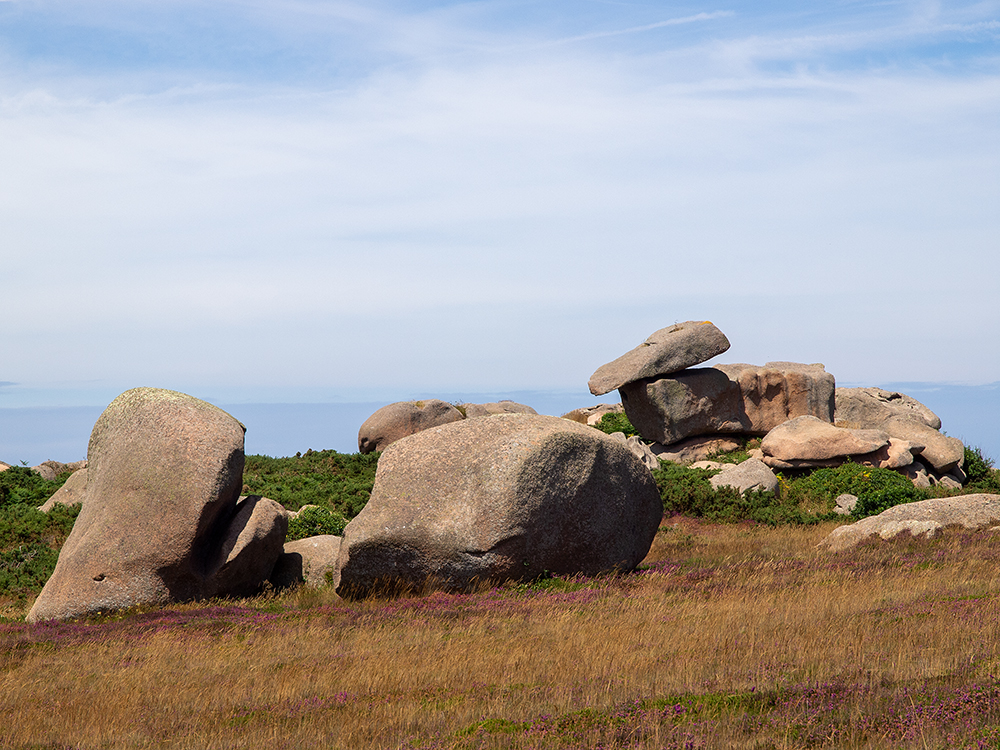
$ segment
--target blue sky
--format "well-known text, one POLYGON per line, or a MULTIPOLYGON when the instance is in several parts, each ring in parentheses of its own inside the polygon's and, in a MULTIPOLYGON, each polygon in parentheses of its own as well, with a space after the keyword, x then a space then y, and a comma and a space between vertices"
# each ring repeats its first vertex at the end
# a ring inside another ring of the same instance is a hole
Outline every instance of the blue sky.
POLYGON ((1000 2, 666 3, 638 2, 413 2, 0 0, 0 407, 100 405, 138 384, 172 388, 220 402, 373 401, 442 393, 578 389, 584 406, 590 373, 660 328, 683 319, 712 319, 733 341, 725 362, 820 361, 845 385, 901 382, 993 383, 1000 375, 1000 2))

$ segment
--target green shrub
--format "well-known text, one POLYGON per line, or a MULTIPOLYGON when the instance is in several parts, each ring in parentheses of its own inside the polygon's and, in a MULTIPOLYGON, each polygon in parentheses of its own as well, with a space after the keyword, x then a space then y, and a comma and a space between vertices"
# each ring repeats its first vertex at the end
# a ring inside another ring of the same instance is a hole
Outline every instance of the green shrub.
POLYGON ((615 413, 609 412, 604 414, 598 422, 593 426, 607 434, 618 432, 623 432, 627 438, 638 433, 628 418, 624 413, 615 413))
POLYGON ((18 503, 0 506, 0 595, 14 597, 23 600, 38 593, 53 571, 61 547, 71 530, 81 506, 56 505, 50 513, 43 513, 31 504, 18 503))
POLYGON ((243 494, 258 494, 277 501, 290 510, 297 510, 305 505, 318 505, 351 520, 366 505, 372 490, 379 454, 342 454, 332 450, 320 451, 309 450, 293 457, 282 458, 254 455, 247 456, 245 464, 243 494))
POLYGON ((341 514, 323 507, 308 507, 302 509, 296 516, 289 521, 288 530, 286 541, 292 541, 309 537, 323 535, 341 536, 348 520, 341 514))
POLYGON ((992 459, 984 456, 979 448, 966 446, 964 452, 964 470, 967 476, 965 492, 980 492, 1000 494, 1000 474, 994 467, 994 463, 992 459))
POLYGON ((26 467, 11 467, 0 473, 0 506, 23 504, 37 507, 42 504, 50 497, 64 484, 70 473, 62 474, 54 480, 45 480, 38 474, 26 467))
POLYGON ((857 519, 878 513, 894 505, 929 498, 931 493, 914 487, 909 479, 895 471, 848 462, 838 467, 817 469, 810 474, 791 480, 788 484, 787 495, 797 503, 811 502, 825 504, 831 508, 839 495, 846 493, 856 496, 859 500, 852 515, 857 519))
POLYGON ((809 524, 834 517, 829 513, 811 513, 800 508, 797 502, 783 495, 776 496, 772 493, 754 491, 741 494, 737 489, 729 487, 713 488, 709 478, 718 472, 704 469, 696 469, 667 462, 661 462, 661 468, 652 472, 663 501, 665 512, 696 516, 719 522, 753 521, 770 525, 791 524, 809 524))

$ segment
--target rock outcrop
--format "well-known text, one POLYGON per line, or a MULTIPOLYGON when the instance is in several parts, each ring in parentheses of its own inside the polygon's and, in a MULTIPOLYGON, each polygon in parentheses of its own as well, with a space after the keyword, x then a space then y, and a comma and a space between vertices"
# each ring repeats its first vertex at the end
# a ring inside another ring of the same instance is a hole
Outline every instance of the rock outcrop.
POLYGON ((85 467, 74 472, 66 481, 44 504, 39 507, 40 511, 48 513, 57 504, 69 506, 83 502, 87 481, 88 471, 85 467))
POLYGON ((397 440, 420 431, 441 425, 462 420, 465 415, 453 405, 437 399, 397 402, 378 409, 361 426, 358 437, 359 452, 366 453, 383 450, 397 440))
POLYGON ((593 426, 597 424, 606 413, 619 414, 624 413, 623 405, 619 404, 601 404, 590 407, 585 407, 573 410, 562 415, 562 418, 593 426))
POLYGON ((828 459, 838 459, 841 463, 846 457, 869 454, 889 445, 889 436, 882 431, 840 428, 811 416, 799 416, 772 429, 761 442, 761 449, 765 455, 784 462, 801 461, 820 461, 828 459))
POLYGON ((740 442, 730 436, 712 435, 706 435, 690 438, 665 446, 655 442, 650 447, 651 452, 660 460, 681 464, 689 464, 707 459, 710 455, 740 449, 740 442))
POLYGON ((629 383, 644 379, 665 376, 702 363, 728 350, 731 345, 723 333, 709 321, 689 321, 657 330, 637 347, 618 358, 600 367, 590 378, 589 389, 593 395, 602 395, 629 383))
POLYGON ((962 464, 964 460, 964 445, 961 440, 947 436, 924 423, 908 417, 895 416, 885 421, 880 428, 893 438, 923 446, 920 452, 921 461, 929 465, 940 474, 946 474, 962 464))
POLYGON ((284 509, 273 501, 254 496, 241 498, 244 427, 219 408, 178 392, 143 387, 125 393, 112 402, 95 424, 88 449, 88 474, 82 510, 60 554, 57 566, 28 614, 29 621, 70 618, 133 606, 255 592, 269 575, 282 549, 287 523, 284 509))
POLYGON ((464 413, 465 418, 472 418, 486 416, 494 416, 500 414, 513 413, 538 414, 532 407, 509 400, 502 400, 497 402, 490 402, 481 404, 471 403, 467 403, 459 404, 457 408, 464 413))
POLYGON ((994 526, 1000 522, 1000 496, 989 494, 974 494, 947 498, 935 498, 894 506, 877 515, 865 518, 855 523, 839 527, 829 534, 820 544, 832 551, 844 550, 870 538, 876 537, 886 540, 891 539, 904 532, 917 536, 933 537, 949 526, 960 526, 967 529, 977 529, 994 526))
POLYGON ((422 589, 428 586, 448 590, 464 590, 487 581, 528 580, 546 573, 589 574, 634 568, 648 552, 662 515, 661 501, 649 470, 623 445, 593 428, 555 417, 509 414, 485 419, 464 420, 423 431, 394 443, 381 456, 370 502, 345 528, 339 559, 341 595, 364 596, 382 590, 422 589))
POLYGON ((619 388, 626 415, 643 438, 667 446, 693 436, 712 434, 764 435, 778 425, 799 416, 808 415, 832 423, 834 379, 821 365, 802 365, 793 363, 773 362, 760 367, 742 364, 690 369, 675 373, 669 377, 640 380, 619 388))
POLYGON ((905 394, 874 388, 837 388, 835 392, 835 422, 847 427, 865 429, 880 429, 887 420, 894 417, 905 417, 921 422, 938 431, 942 425, 940 418, 925 405, 905 394))

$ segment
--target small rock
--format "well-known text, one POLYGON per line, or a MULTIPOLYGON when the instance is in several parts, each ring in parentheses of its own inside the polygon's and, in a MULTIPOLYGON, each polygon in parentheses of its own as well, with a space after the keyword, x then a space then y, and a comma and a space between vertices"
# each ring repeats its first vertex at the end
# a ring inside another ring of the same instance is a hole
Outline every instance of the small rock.
POLYGON ((592 426, 596 425, 606 413, 619 414, 624 412, 623 406, 619 403, 617 404, 600 404, 595 406, 576 409, 562 415, 562 418, 567 419, 592 426))
POLYGON ((723 464, 721 472, 710 479, 712 486, 717 489, 723 486, 728 486, 737 489, 742 494, 748 491, 762 491, 777 494, 779 483, 777 477, 763 462, 756 459, 750 458, 738 464, 723 464))
POLYGON ((644 443, 635 435, 626 438, 625 434, 621 432, 610 433, 610 437, 622 443, 651 471, 660 468, 659 460, 652 452, 648 446, 644 443))
POLYGON ((276 564, 270 579, 273 585, 279 588, 285 588, 303 582, 310 587, 320 587, 326 585, 336 586, 339 582, 338 560, 342 538, 338 536, 328 535, 319 535, 289 542, 284 545, 284 552, 276 564))
POLYGON ((853 512, 858 502, 859 498, 857 496, 847 493, 845 493, 840 495, 836 498, 834 512, 840 515, 851 515, 853 512))

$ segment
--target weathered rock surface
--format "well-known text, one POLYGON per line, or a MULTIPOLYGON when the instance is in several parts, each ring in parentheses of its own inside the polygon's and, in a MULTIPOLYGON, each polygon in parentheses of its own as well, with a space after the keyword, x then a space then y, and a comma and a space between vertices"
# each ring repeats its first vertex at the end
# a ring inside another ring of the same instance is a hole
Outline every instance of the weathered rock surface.
POLYGON ((631 382, 646 378, 653 378, 668 375, 704 362, 728 350, 731 344, 723 333, 709 321, 688 321, 658 330, 637 347, 611 362, 601 366, 590 378, 589 387, 592 394, 602 395, 631 382))
POLYGON ((691 464, 695 462, 705 460, 709 455, 736 450, 740 447, 740 442, 730 437, 715 435, 702 436, 689 438, 667 446, 654 442, 650 447, 651 451, 658 459, 679 464, 691 464))
POLYGON ((741 494, 751 490, 777 493, 779 484, 777 477, 769 467, 760 460, 754 458, 750 458, 738 464, 723 464, 720 473, 710 478, 711 485, 717 489, 724 486, 732 487, 738 490, 741 494))
POLYGON ((628 437, 622 432, 610 433, 610 437, 622 443, 651 471, 660 468, 659 460, 649 447, 640 439, 634 435, 628 437))
POLYGON ((401 402, 390 404, 376 411, 364 422, 359 430, 358 443, 360 453, 367 453, 383 450, 393 442, 409 435, 444 424, 462 420, 464 416, 454 405, 436 399, 401 402))
POLYGON ((964 445, 961 440, 947 436, 926 424, 907 417, 892 417, 884 422, 881 428, 892 437, 924 446, 920 453, 921 459, 925 464, 930 464, 936 472, 944 474, 961 465, 964 460, 964 445))
POLYGON ((61 488, 54 493, 38 510, 48 513, 56 504, 60 504, 69 506, 83 502, 84 495, 87 484, 88 469, 84 468, 76 471, 68 478, 61 488))
POLYGON ((852 524, 838 527, 819 544, 833 551, 844 550, 874 536, 888 540, 905 531, 914 536, 932 537, 948 526, 959 526, 969 529, 978 529, 992 526, 1000 522, 1000 496, 989 494, 975 494, 948 498, 936 498, 894 506, 876 516, 869 517, 852 524))
POLYGON ((601 404, 590 407, 579 408, 562 415, 562 418, 593 426, 597 424, 606 413, 610 413, 615 414, 624 413, 624 409, 620 403, 616 404, 601 404))
POLYGON ((762 366, 743 364, 724 364, 714 366, 739 385, 743 403, 743 409, 749 426, 746 432, 755 435, 763 435, 778 425, 799 416, 810 415, 827 422, 833 422, 835 398, 835 378, 820 364, 807 364, 787 362, 769 362, 762 366))
POLYGON ((508 413, 538 414, 532 407, 509 400, 502 400, 498 402, 492 402, 480 404, 471 403, 459 404, 459 411, 464 410, 464 417, 471 418, 485 416, 491 416, 508 413))
POLYGON ((344 531, 339 561, 341 578, 337 593, 361 597, 375 591, 431 587, 464 591, 478 582, 532 579, 544 573, 571 574, 633 569, 647 554, 662 515, 662 505, 650 472, 621 444, 593 428, 555 417, 510 414, 484 419, 465 420, 420 432, 393 444, 381 456, 370 501, 344 531))
POLYGON ((0 462, 0 472, 2 472, 10 468, 11 468, 10 465, 3 462, 0 462))
POLYGON ((642 437, 666 446, 692 436, 723 433, 734 434, 763 435, 778 425, 799 416, 810 415, 832 423, 834 379, 821 365, 802 365, 794 363, 772 362, 761 367, 742 364, 690 369, 675 373, 669 377, 642 380, 622 386, 620 391, 626 415, 642 437))
POLYGON ((141 387, 127 392, 113 401, 97 421, 90 439, 87 483, 81 512, 60 554, 57 567, 28 614, 29 621, 70 618, 142 604, 155 604, 213 596, 251 594, 267 578, 282 548, 288 520, 279 504, 260 497, 241 498, 244 426, 219 408, 179 392, 141 387))
POLYGON ((339 582, 338 560, 342 537, 330 535, 319 535, 289 542, 284 545, 284 552, 276 564, 270 580, 277 588, 284 588, 304 582, 307 586, 318 587, 326 585, 336 586, 339 582))
POLYGON ((889 435, 877 430, 856 430, 838 427, 811 416, 799 416, 772 429, 761 442, 761 449, 765 455, 784 461, 833 459, 871 453, 889 444, 889 435))
POLYGON ((86 460, 74 462, 69 464, 51 460, 47 460, 38 465, 31 467, 32 471, 38 474, 45 480, 50 481, 56 479, 58 475, 68 472, 73 472, 86 467, 86 460))
POLYGON ((835 500, 834 514, 842 515, 851 515, 857 505, 859 498, 853 494, 845 493, 838 496, 835 500))
POLYGON ((835 394, 835 421, 847 427, 863 429, 880 429, 885 421, 893 417, 905 417, 921 422, 935 429, 941 429, 941 421, 938 416, 923 404, 907 395, 878 388, 837 388, 835 394))

